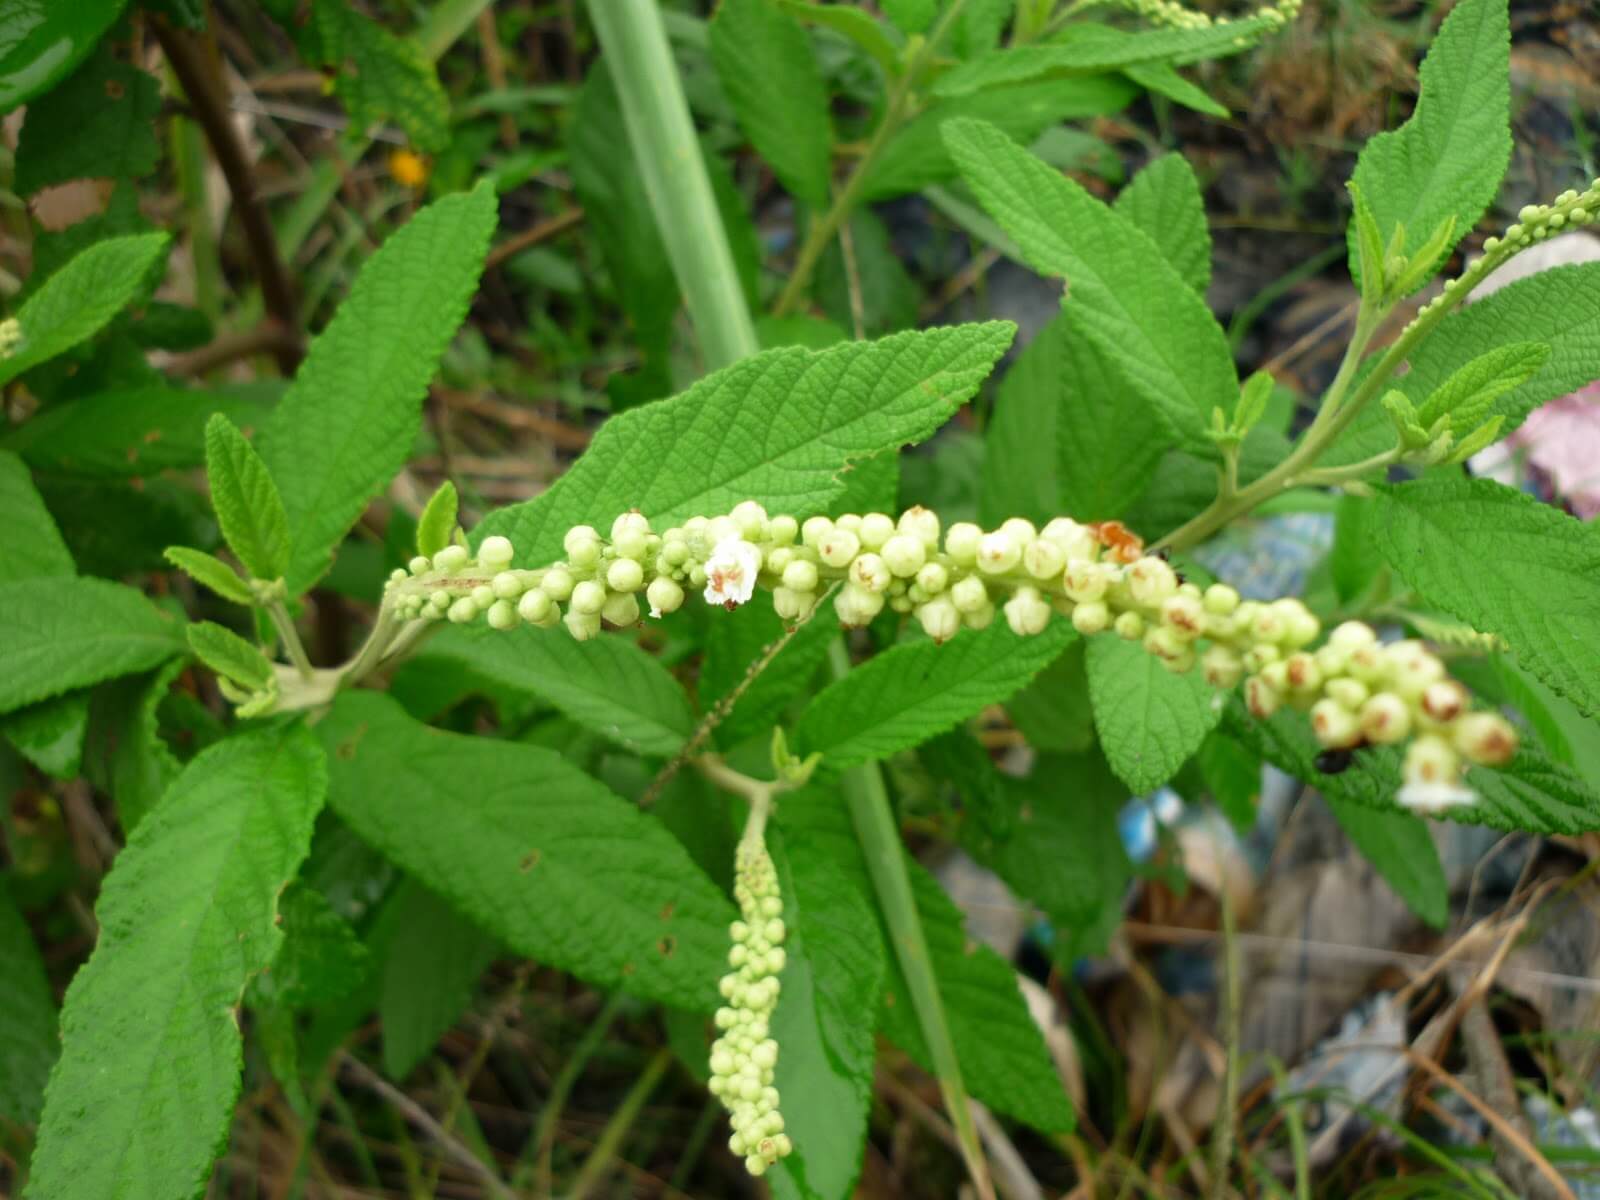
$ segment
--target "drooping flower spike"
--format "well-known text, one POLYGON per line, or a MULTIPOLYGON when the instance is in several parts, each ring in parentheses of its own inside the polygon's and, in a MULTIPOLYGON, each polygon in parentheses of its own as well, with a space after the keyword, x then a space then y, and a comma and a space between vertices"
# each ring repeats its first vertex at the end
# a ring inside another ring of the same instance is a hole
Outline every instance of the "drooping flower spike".
POLYGON ((802 523, 746 500, 724 516, 695 517, 657 534, 637 511, 619 515, 606 539, 590 526, 576 526, 564 538, 565 561, 537 570, 514 569, 512 544, 503 537, 486 537, 475 555, 454 545, 393 574, 388 599, 401 619, 470 622, 481 616, 496 629, 562 623, 579 640, 639 621, 641 593, 653 618, 672 612, 695 590, 709 603, 731 609, 751 601, 758 587, 769 589, 776 612, 788 622, 807 619, 831 587, 835 616, 847 627, 865 626, 886 608, 915 617, 928 636, 943 643, 964 628, 983 629, 1000 615, 1019 636, 1037 635, 1059 614, 1087 637, 1109 630, 1140 643, 1174 673, 1198 669, 1219 690, 1243 685, 1249 710, 1264 720, 1286 705, 1309 713, 1312 730, 1325 749, 1346 750, 1366 744, 1406 744, 1400 803, 1431 813, 1472 801, 1461 774, 1466 764, 1501 765, 1518 745, 1514 728, 1497 713, 1470 710, 1470 695, 1420 641, 1385 643, 1363 622, 1345 622, 1321 642, 1321 625, 1300 600, 1244 601, 1231 586, 1188 583, 1119 523, 1084 524, 1061 516, 1041 527, 1016 517, 989 531, 967 522, 944 527, 928 509, 809 518, 802 523))

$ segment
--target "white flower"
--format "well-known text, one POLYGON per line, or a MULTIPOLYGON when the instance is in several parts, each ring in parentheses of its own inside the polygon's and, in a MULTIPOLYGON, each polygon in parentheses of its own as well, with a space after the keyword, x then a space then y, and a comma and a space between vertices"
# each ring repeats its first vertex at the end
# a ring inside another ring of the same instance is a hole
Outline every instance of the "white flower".
POLYGON ((757 546, 739 537, 729 537, 718 541, 705 565, 707 579, 704 596, 707 603, 721 604, 730 610, 750 601, 762 562, 762 552, 757 546))
POLYGON ((1457 783, 1445 782, 1406 783, 1397 793, 1396 799, 1404 807, 1414 812, 1426 815, 1435 815, 1475 803, 1479 798, 1474 791, 1457 783))

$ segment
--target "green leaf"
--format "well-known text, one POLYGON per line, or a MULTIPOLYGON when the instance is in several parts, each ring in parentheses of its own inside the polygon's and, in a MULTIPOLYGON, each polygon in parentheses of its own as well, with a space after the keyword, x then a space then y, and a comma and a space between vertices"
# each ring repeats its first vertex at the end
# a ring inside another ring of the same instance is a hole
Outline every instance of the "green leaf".
POLYGON ((514 951, 595 983, 700 1012, 711 1008, 724 957, 732 907, 660 823, 583 773, 554 751, 535 746, 445 733, 412 722, 392 699, 369 691, 344 693, 318 727, 332 764, 331 805, 359 835, 514 951))
POLYGON ((649 363, 663 362, 673 342, 673 324, 681 303, 678 285, 639 172, 634 167, 631 155, 617 150, 629 145, 627 130, 607 65, 603 58, 590 69, 573 108, 566 144, 574 191, 583 209, 585 227, 601 255, 618 301, 633 327, 633 339, 649 363))
MULTIPOLYGON (((1048 1133, 1072 1129, 1073 1113, 1050 1055, 1019 991, 1015 970, 986 946, 975 946, 966 934, 963 916, 932 876, 914 860, 906 862, 932 965, 968 1092, 991 1107, 1048 1133)), ((846 806, 836 791, 814 787, 784 795, 779 817, 785 836, 809 838, 833 860, 839 887, 851 886, 870 896, 871 882, 846 806)), ((896 955, 885 953, 886 975, 879 1021, 884 1034, 927 1070, 932 1063, 896 955)), ((886 947, 892 945, 880 911, 880 930, 886 947)))
POLYGON ((1152 30, 1130 33, 1099 24, 1083 23, 1072 25, 1058 42, 995 51, 955 67, 940 78, 932 89, 937 96, 957 96, 982 91, 998 85, 1057 75, 1085 74, 1119 70, 1141 63, 1175 61, 1184 63, 1234 54, 1249 48, 1260 34, 1271 28, 1271 23, 1260 17, 1193 30, 1152 30))
POLYGON ((0 45, 0 113, 7 112, 54 87, 90 53, 124 8, 126 0, 76 0, 69 4, 32 5, 14 10, 9 16, 0 45))
POLYGON ((497 202, 491 186, 485 181, 471 192, 443 197, 418 213, 367 260, 329 326, 314 341, 292 384, 258 438, 261 454, 280 487, 294 537, 288 579, 291 592, 297 595, 324 574, 340 539, 405 462, 420 429, 420 405, 444 351, 466 315, 496 221, 497 202))
POLYGON ((157 609, 145 596, 130 587, 94 578, 40 578, 0 584, 0 714, 103 680, 150 669, 185 648, 181 623, 157 609))
POLYGON ((407 879, 392 902, 395 927, 404 933, 394 938, 383 963, 378 1008, 382 1029, 385 1072, 394 1080, 404 1080, 417 1067, 470 1004, 477 981, 497 955, 497 942, 421 885, 407 879))
MULTIPOLYGON (((1455 807, 1443 814, 1443 819, 1517 832, 1572 834, 1600 829, 1600 797, 1586 780, 1526 744, 1509 764, 1500 768, 1470 767, 1465 781, 1480 797, 1475 804, 1455 807)), ((1266 722, 1253 719, 1236 696, 1229 704, 1227 726, 1230 733, 1279 768, 1315 786, 1333 801, 1347 801, 1383 812, 1407 815, 1394 799, 1401 785, 1400 753, 1392 748, 1369 748, 1358 753, 1350 769, 1330 776, 1317 771, 1314 760, 1319 748, 1302 714, 1282 711, 1266 722)))
POLYGON ((1246 836, 1256 823, 1256 806, 1261 793, 1262 763, 1260 756, 1219 730, 1214 730, 1202 744, 1195 761, 1205 788, 1236 830, 1246 836))
POLYGON ((711 60, 741 128, 787 190, 816 210, 827 208, 831 189, 831 123, 828 94, 804 29, 773 0, 723 0, 708 27, 711 60))
POLYGON ((1086 643, 1081 639, 1072 643, 1028 685, 1005 703, 1013 723, 1034 749, 1047 752, 1076 753, 1088 749, 1094 742, 1092 711, 1087 688, 1085 660, 1086 643))
POLYGON ((9 875, 0 874, 0 977, 6 980, 5 994, 0 1001, 0 1118, 24 1127, 35 1123, 39 1117, 45 1084, 58 1048, 56 1006, 43 963, 25 918, 15 904, 8 886, 9 875))
MULTIPOLYGON (((726 748, 755 735, 768 735, 787 707, 817 675, 838 629, 824 611, 798 628, 741 693, 729 713, 714 731, 718 744, 726 748)), ((777 642, 785 639, 790 627, 768 605, 751 603, 727 614, 713 613, 706 630, 706 650, 697 682, 701 708, 709 714, 744 681, 777 642)))
POLYGON ((458 499, 455 485, 447 478, 438 488, 430 498, 417 524, 416 543, 418 554, 430 558, 451 543, 458 522, 458 499))
POLYGON ((886 952, 869 899, 858 887, 840 883, 835 865, 826 849, 800 834, 773 840, 783 899, 787 957, 779 1003, 770 1030, 781 1048, 774 1082, 781 1095, 798 1098, 785 1108, 786 1128, 797 1150, 768 1175, 777 1198, 850 1197, 860 1168, 872 1098, 876 1049, 873 1025, 863 1015, 874 1012, 882 995, 886 952))
POLYGON ((1012 632, 1002 617, 982 631, 965 631, 942 646, 927 639, 901 644, 867 661, 824 689, 803 712, 797 734, 803 754, 822 752, 829 767, 837 769, 882 758, 915 745, 979 713, 986 706, 1006 700, 1022 688, 1076 636, 1069 622, 1054 619, 1040 635, 1022 638, 1012 632))
POLYGON ((253 606, 255 600, 247 584, 232 567, 211 555, 187 547, 175 546, 166 548, 164 555, 175 566, 222 598, 244 606, 253 606))
POLYGON ((266 690, 272 685, 274 677, 272 666, 260 649, 223 626, 206 620, 186 627, 187 639, 196 656, 214 671, 241 686, 256 691, 266 690))
MULTIPOLYGON (((1469 233, 1495 197, 1510 157, 1509 98, 1509 29, 1507 0, 1461 0, 1445 19, 1420 68, 1420 92, 1415 110, 1403 127, 1371 138, 1362 150, 1353 177, 1376 220, 1380 235, 1386 244, 1398 226, 1404 226, 1403 254, 1415 255, 1443 223, 1454 217, 1454 234, 1418 283, 1418 287, 1460 237, 1469 233)), ((1352 277, 1360 279, 1360 254, 1352 225, 1349 258, 1352 277)))
POLYGON ((1029 143, 1058 122, 1115 113, 1129 105, 1138 91, 1118 75, 1099 75, 1080 78, 997 87, 970 95, 935 101, 896 132, 871 168, 860 192, 865 200, 879 200, 910 193, 954 176, 958 169, 939 132, 946 121, 957 118, 973 118, 991 122, 1022 143, 1029 143))
POLYGON ((938 0, 885 0, 881 6, 885 14, 898 29, 907 34, 926 33, 931 27, 938 9, 938 0))
POLYGON ((1109 352, 1074 328, 1064 312, 1044 327, 1013 364, 1000 385, 987 435, 981 511, 993 524, 1017 514, 1042 522, 1066 512, 1083 521, 1119 517, 1149 487, 1156 465, 1173 440, 1149 415, 1144 400, 1123 390, 1109 352))
POLYGON ((1377 549, 1376 534, 1377 503, 1373 498, 1346 494, 1340 497, 1335 517, 1334 540, 1328 559, 1331 577, 1339 600, 1348 606, 1362 595, 1384 568, 1383 556, 1377 549))
POLYGON ((1123 68, 1126 76, 1147 91, 1162 95, 1177 103, 1201 113, 1222 119, 1231 116, 1228 108, 1213 98, 1203 89, 1183 76, 1170 64, 1161 62, 1145 62, 1123 68))
POLYGON ((114 798, 119 822, 125 835, 132 833, 178 775, 183 766, 160 735, 158 709, 176 676, 189 665, 186 658, 176 657, 152 674, 123 678, 93 690, 84 764, 85 772, 96 787, 114 798))
POLYGON ((135 830, 104 882, 96 908, 100 931, 94 951, 67 991, 61 1022, 63 1051, 49 1081, 28 1194, 34 1200, 79 1200, 87 1196, 166 1198, 200 1192, 225 1141, 240 1083, 242 1049, 237 1010, 247 982, 270 963, 284 936, 277 926, 278 899, 306 854, 327 781, 321 752, 299 725, 230 737, 193 761, 148 819, 135 830))
POLYGON ((1525 494, 1489 480, 1437 477, 1384 489, 1380 494, 1376 536, 1380 549, 1399 576, 1429 602, 1482 633, 1497 634, 1511 646, 1523 666, 1592 717, 1600 713, 1600 541, 1595 528, 1525 494))
POLYGON ((27 468, 17 456, 7 451, 0 451, 0 527, 6 531, 0 543, 0 583, 43 577, 69 577, 76 574, 76 567, 53 518, 42 500, 27 468))
POLYGON ((312 9, 323 63, 338 70, 334 85, 355 126, 364 129, 389 119, 399 123, 416 147, 428 152, 443 151, 450 142, 450 106, 428 54, 413 40, 396 36, 375 21, 355 10, 347 0, 313 0, 312 9))
POLYGON ((880 23, 868 12, 838 3, 811 3, 806 0, 778 0, 784 11, 804 22, 830 29, 853 42, 879 65, 888 80, 900 75, 901 68, 899 47, 880 23))
POLYGON ((250 575, 259 580, 272 581, 287 575, 291 560, 291 538, 285 506, 276 482, 259 452, 225 416, 219 413, 212 416, 206 426, 206 464, 212 502, 224 539, 250 575))
POLYGON ((102 42, 96 54, 59 86, 28 107, 16 150, 15 190, 24 197, 54 185, 85 178, 140 178, 154 169, 161 153, 151 122, 160 108, 160 90, 153 76, 117 59, 108 42, 102 42))
POLYGON ((696 515, 724 512, 743 499, 754 498, 777 510, 806 515, 826 508, 845 488, 842 473, 849 463, 927 436, 972 395, 1010 341, 1015 327, 1003 321, 896 335, 872 343, 849 343, 818 352, 793 347, 766 351, 706 377, 681 395, 615 416, 601 427, 586 453, 544 493, 534 500, 498 510, 478 525, 475 535, 503 534, 514 541, 521 564, 546 563, 559 556, 564 532, 574 524, 608 522, 617 514, 636 507, 660 527, 696 515))
POLYGON ((134 298, 146 276, 166 250, 168 235, 153 233, 103 239, 77 254, 45 281, 16 314, 23 340, 9 356, 0 356, 0 384, 5 384, 28 370, 67 351, 97 333, 134 298))
POLYGON ((1197 294, 1204 296, 1211 277, 1211 241, 1200 186, 1192 168, 1181 154, 1169 153, 1152 160, 1119 194, 1113 207, 1147 234, 1171 264, 1197 294))
POLYGON ((976 122, 952 121, 943 128, 948 147, 981 203, 1021 247, 1029 264, 1044 274, 1067 278, 1069 291, 1063 305, 1072 328, 1100 346, 1125 387, 1144 399, 1174 433, 1198 452, 1211 453, 1204 426, 1214 407, 1231 408, 1239 387, 1226 336, 1203 303, 1153 241, 1134 224, 992 128, 976 122))
POLYGON ((1551 356, 1551 346, 1538 342, 1519 342, 1491 349, 1466 363, 1435 388, 1418 407, 1417 422, 1426 430, 1442 417, 1449 415, 1451 431, 1458 437, 1466 436, 1489 416, 1496 401, 1502 396, 1520 386, 1541 369, 1551 356))
MULTIPOLYGON (((299 880, 293 881, 281 898, 279 924, 285 936, 269 968, 251 983, 248 1000, 252 1007, 275 1005, 299 1010, 340 1000, 361 985, 369 968, 369 953, 351 925, 331 905, 321 891, 299 880)), ((418 932, 407 930, 407 937, 415 937, 418 932)))
POLYGON ((79 775, 88 720, 89 692, 84 690, 66 694, 19 709, 0 718, 0 732, 15 749, 42 771, 64 781, 79 775))
POLYGON ((1220 698, 1196 669, 1180 675, 1170 672, 1140 644, 1112 636, 1091 639, 1087 647, 1087 674, 1096 727, 1102 747, 1111 766, 1133 793, 1143 794, 1168 781, 1198 748, 1221 717, 1220 698))
POLYGON ((981 863, 997 874, 1016 896, 1040 907, 1063 940, 1056 957, 1069 961, 1083 955, 1104 953, 1107 938, 1121 917, 1121 902, 1133 872, 1118 829, 1118 816, 1128 793, 1098 752, 1041 757, 1030 780, 1018 780, 995 771, 983 748, 967 737, 964 750, 969 760, 966 771, 949 775, 960 786, 970 817, 962 826, 962 843, 981 863))
POLYGON ((1411 398, 1430 396, 1473 362, 1496 351, 1513 351, 1532 342, 1549 345, 1549 357, 1529 378, 1497 396, 1485 415, 1505 415, 1504 433, 1515 429, 1532 411, 1549 400, 1575 391, 1600 378, 1600 262, 1553 268, 1511 284, 1446 317, 1410 358, 1411 368, 1401 382, 1411 398))
POLYGON ((545 629, 524 625, 502 633, 450 628, 433 638, 419 655, 419 660, 459 664, 488 681, 542 698, 580 725, 639 755, 669 756, 680 751, 696 724, 682 687, 655 658, 619 634, 579 642, 563 629, 545 629))
POLYGON ((1444 928, 1449 915, 1449 888, 1439 856, 1426 822, 1408 813, 1384 810, 1324 793, 1324 797, 1339 824, 1356 848, 1368 859, 1412 911, 1437 930, 1444 928))
POLYGON ((259 391, 241 395, 157 386, 144 386, 98 393, 45 409, 5 438, 5 443, 36 469, 80 477, 109 478, 146 477, 197 466, 204 462, 206 423, 215 412, 227 415, 237 426, 255 427, 271 409, 259 391))

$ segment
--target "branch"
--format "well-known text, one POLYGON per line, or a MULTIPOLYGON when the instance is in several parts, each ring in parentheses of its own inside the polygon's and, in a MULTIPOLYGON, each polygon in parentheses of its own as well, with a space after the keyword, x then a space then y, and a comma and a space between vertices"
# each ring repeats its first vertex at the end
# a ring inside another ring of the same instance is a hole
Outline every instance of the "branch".
POLYGON ((299 340, 299 321, 294 289, 280 256, 271 222, 260 198, 251 161, 235 129, 223 85, 206 48, 194 33, 174 27, 165 17, 157 16, 152 25, 160 44, 201 125, 227 182, 253 259, 266 310, 293 340, 273 349, 282 374, 292 375, 302 356, 299 340))

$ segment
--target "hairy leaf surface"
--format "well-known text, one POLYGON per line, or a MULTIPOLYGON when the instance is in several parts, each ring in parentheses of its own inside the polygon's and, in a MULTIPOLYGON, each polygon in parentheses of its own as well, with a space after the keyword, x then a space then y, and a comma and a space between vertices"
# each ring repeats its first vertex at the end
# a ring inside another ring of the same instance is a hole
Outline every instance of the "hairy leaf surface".
POLYGON ((748 674, 773 646, 784 639, 789 627, 767 603, 750 603, 729 614, 713 613, 706 632, 706 650, 699 678, 699 695, 702 708, 709 714, 736 689, 743 688, 728 715, 716 726, 717 743, 729 747, 748 737, 769 731, 785 709, 816 675, 838 630, 824 609, 798 629, 751 682, 746 683, 748 674))
POLYGON ((279 896, 305 857, 327 782, 321 751, 302 726, 232 736, 195 759, 118 856, 95 905, 101 931, 94 952, 68 989, 62 1015, 62 1055, 50 1077, 28 1193, 29 1200, 77 1200, 89 1196, 160 1199, 199 1192, 224 1144, 240 1082, 242 1050, 237 1011, 246 984, 271 961, 283 937, 276 923, 279 896))
POLYGON ((394 927, 402 933, 394 938, 383 961, 378 1008, 383 1031, 384 1070, 394 1080, 404 1080, 434 1048, 444 1033, 458 1020, 471 1001, 476 981, 497 955, 498 942, 420 884, 407 879, 392 902, 394 927))
POLYGON ((593 982, 696 1011, 706 1011, 714 1002, 733 909, 663 826, 549 749, 524 744, 445 733, 416 723, 389 697, 369 692, 344 693, 319 727, 332 769, 330 804, 359 835, 516 952, 593 982))
POLYGON ((1380 492, 1377 542, 1392 567, 1422 597, 1482 633, 1498 634, 1512 647, 1522 665, 1592 716, 1600 713, 1600 539, 1595 528, 1525 494, 1489 480, 1441 477, 1391 487, 1380 492))
POLYGON ((1069 289, 1063 305, 1071 327, 1098 343, 1119 376, 1189 447, 1209 453, 1203 429, 1213 407, 1229 409, 1238 393, 1238 382, 1225 335, 1204 304, 1153 241, 1131 221, 1029 153, 992 126, 972 121, 951 121, 943 128, 948 147, 983 206, 1020 246, 1029 264, 1044 274, 1066 278, 1069 289))
POLYGON ((542 629, 526 624, 502 633, 454 629, 441 631, 418 656, 422 661, 443 660, 463 665, 480 677, 540 697, 588 729, 625 748, 646 755, 671 755, 680 750, 694 727, 694 717, 681 686, 656 658, 622 636, 604 636, 580 643, 564 629, 542 629))
POLYGON ((34 578, 71 576, 76 574, 76 567, 56 524, 34 485, 30 472, 16 454, 0 450, 0 525, 6 533, 0 541, 0 583, 34 578))
POLYGON ((864 1015, 874 1011, 882 995, 886 953, 871 903, 859 888, 842 882, 826 849, 801 834, 783 838, 775 855, 783 897, 787 957, 779 1003, 770 1028, 780 1047, 775 1084, 781 1094, 801 1099, 785 1108, 786 1128, 797 1150, 769 1174, 777 1197, 832 1198, 850 1196, 859 1171, 872 1098, 876 1052, 874 1029, 864 1015))
POLYGON ((1169 153, 1153 160, 1120 192, 1113 207, 1147 234, 1171 264, 1198 295, 1204 296, 1211 277, 1211 241, 1200 185, 1191 166, 1181 154, 1169 153))
POLYGON ((215 413, 207 423, 205 430, 207 474, 213 508, 227 544, 253 578, 269 581, 284 577, 291 565, 291 533, 283 500, 276 482, 258 451, 224 415, 215 413))
POLYGON ((417 42, 394 34, 344 0, 313 0, 312 10, 323 62, 339 71, 333 82, 354 124, 365 129, 389 119, 399 123, 419 149, 430 152, 442 151, 450 142, 450 104, 428 56, 417 42))
POLYGON ((956 175, 957 167, 939 131, 948 120, 965 117, 991 122, 1025 145, 1058 122, 1119 112, 1137 96, 1137 89, 1118 75, 1095 76, 996 87, 968 95, 934 101, 895 134, 873 165, 862 187, 863 198, 874 201, 913 192, 956 175))
MULTIPOLYGON (((1443 254, 1471 230, 1496 195, 1510 155, 1509 100, 1509 62, 1510 40, 1507 0, 1462 0, 1447 15, 1420 68, 1420 92, 1415 110, 1401 128, 1372 137, 1361 151, 1353 177, 1376 220, 1379 234, 1386 246, 1397 225, 1404 225, 1403 253, 1412 254, 1424 245, 1443 222, 1454 217, 1454 232, 1443 254)), ((1351 278, 1360 279, 1359 257, 1353 221, 1349 230, 1351 278)))
POLYGON ((405 462, 419 431, 421 402, 441 356, 463 320, 482 268, 498 210, 494 190, 487 180, 471 192, 443 197, 418 213, 367 260, 329 326, 316 338, 292 385, 260 433, 258 447, 282 493, 293 536, 293 550, 288 577, 291 593, 301 592, 327 571, 333 550, 365 508, 405 462))
POLYGON ((1088 682, 1100 743, 1113 769, 1135 794, 1143 794, 1168 781, 1197 749, 1221 717, 1217 696, 1198 670, 1174 675, 1139 644, 1112 636, 1089 639, 1087 659, 1088 682))
MULTIPOLYGON (((1582 777, 1529 746, 1523 746, 1512 761, 1503 768, 1469 767, 1466 782, 1479 796, 1477 803, 1452 809, 1443 818, 1505 830, 1569 835, 1600 828, 1600 796, 1582 777)), ((1340 774, 1326 775, 1315 769, 1314 760, 1319 748, 1300 713, 1279 713, 1266 723, 1252 719, 1236 696, 1229 704, 1228 732, 1278 767, 1314 785, 1326 795, 1392 813, 1405 813, 1394 798, 1401 785, 1400 753, 1392 748, 1370 748, 1359 753, 1351 767, 1340 774)))
POLYGON ((167 235, 154 233, 103 239, 77 254, 47 279, 15 315, 21 327, 22 341, 9 356, 0 357, 0 384, 4 384, 33 367, 54 358, 97 333, 134 298, 147 274, 167 248, 167 235))
POLYGON ((1057 42, 995 51, 953 68, 939 79, 933 90, 937 96, 965 95, 1000 85, 1056 74, 1082 74, 1116 70, 1143 62, 1191 62, 1234 54, 1248 48, 1260 34, 1272 26, 1260 17, 1194 30, 1162 29, 1130 33, 1097 23, 1074 24, 1057 42))
POLYGON ((160 89, 151 74, 118 60, 107 42, 102 42, 94 56, 58 87, 28 106, 17 144, 15 190, 25 197, 47 187, 79 179, 138 178, 155 169, 160 150, 151 122, 160 109, 160 89))
POLYGON ((46 1080, 58 1050, 57 1011, 43 962, 25 918, 15 904, 8 885, 9 875, 0 874, 0 977, 6 981, 4 993, 0 998, 0 1118, 19 1125, 33 1125, 38 1119, 46 1080))
POLYGON ((831 124, 828 95, 805 30, 773 0, 724 0, 708 25, 711 59, 741 128, 787 190, 816 210, 828 207, 831 176, 831 124))
POLYGON ((839 768, 882 758, 926 740, 1018 692, 1077 635, 1068 622, 1055 619, 1037 636, 1018 637, 1001 616, 983 631, 965 631, 942 646, 926 639, 898 645, 860 665, 822 691, 807 708, 800 721, 797 734, 804 753, 822 752, 829 767, 839 768))
POLYGON ((123 585, 92 578, 39 578, 0 584, 0 713, 117 676, 147 670, 185 649, 182 623, 157 609, 142 593, 123 585))
POLYGON ((693 516, 725 512, 742 499, 755 498, 775 510, 807 515, 826 507, 846 487, 841 473, 852 462, 927 436, 973 393, 1010 342, 1015 327, 1004 321, 901 334, 866 343, 849 343, 818 352, 793 347, 767 351, 708 376, 678 396, 618 415, 603 425, 583 457, 539 498, 491 513, 474 531, 479 538, 497 532, 513 539, 521 565, 544 564, 559 556, 565 531, 576 523, 607 524, 618 514, 636 507, 660 527, 693 516))
MULTIPOLYGON (((975 945, 966 934, 961 913, 933 877, 915 861, 906 861, 919 914, 955 1048, 969 1093, 984 1103, 1037 1129, 1052 1132, 1072 1129, 1073 1113, 1050 1055, 1018 989, 1015 970, 986 946, 975 945)), ((804 836, 829 854, 835 867, 838 887, 851 886, 871 896, 871 881, 844 800, 834 789, 813 787, 785 795, 779 817, 786 836, 804 836)), ((932 1063, 888 932, 879 920, 885 951, 886 974, 878 1025, 884 1034, 928 1070, 932 1063)))

